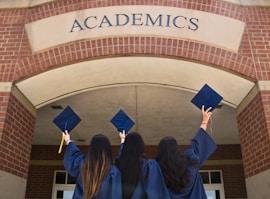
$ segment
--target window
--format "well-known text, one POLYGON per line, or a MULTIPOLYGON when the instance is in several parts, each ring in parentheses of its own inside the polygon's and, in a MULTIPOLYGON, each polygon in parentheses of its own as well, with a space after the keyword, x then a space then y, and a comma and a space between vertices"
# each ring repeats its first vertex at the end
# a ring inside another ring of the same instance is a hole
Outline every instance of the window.
POLYGON ((203 181, 207 196, 208 199, 225 199, 224 187, 223 182, 222 175, 222 171, 218 170, 201 170, 200 173, 203 181))
POLYGON ((52 199, 72 199, 73 194, 75 187, 76 182, 76 178, 73 177, 69 175, 67 171, 61 170, 57 170, 59 171, 55 171, 54 176, 53 184, 52 199))
POLYGON ((73 177, 69 175, 67 171, 55 171, 54 180, 54 184, 76 184, 76 178, 73 177))

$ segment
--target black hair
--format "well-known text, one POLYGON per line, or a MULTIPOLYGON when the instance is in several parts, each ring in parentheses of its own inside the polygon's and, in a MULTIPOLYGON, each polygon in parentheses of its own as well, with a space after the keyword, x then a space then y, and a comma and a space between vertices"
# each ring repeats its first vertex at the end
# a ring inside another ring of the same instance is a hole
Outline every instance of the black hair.
POLYGON ((188 168, 188 159, 187 159, 181 154, 180 147, 177 143, 174 137, 164 137, 160 142, 157 149, 156 161, 158 162, 163 173, 164 178, 168 189, 175 192, 179 193, 183 193, 184 192, 186 187, 190 184, 190 180, 188 168))
POLYGON ((135 190, 136 186, 141 178, 142 176, 142 169, 145 159, 144 154, 145 156, 145 145, 143 140, 140 134, 133 132, 134 133, 129 133, 126 137, 125 141, 120 158, 119 159, 116 163, 116 165, 120 171, 121 172, 122 180, 122 187, 123 199, 129 199, 132 195, 135 190))

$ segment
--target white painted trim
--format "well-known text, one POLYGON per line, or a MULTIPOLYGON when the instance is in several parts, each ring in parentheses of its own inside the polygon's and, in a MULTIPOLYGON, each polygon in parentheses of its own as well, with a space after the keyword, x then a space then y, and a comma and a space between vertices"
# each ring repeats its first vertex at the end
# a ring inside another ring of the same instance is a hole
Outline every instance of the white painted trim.
POLYGON ((0 92, 11 92, 12 86, 12 82, 0 82, 0 92))
POLYGON ((221 70, 196 63, 172 59, 168 59, 151 57, 122 57, 120 58, 110 58, 83 62, 62 67, 36 75, 16 84, 18 88, 29 100, 36 108, 41 107, 52 102, 78 93, 96 89, 115 86, 134 85, 156 85, 184 89, 196 93, 206 82, 224 98, 224 103, 236 108, 254 85, 254 83, 233 74, 221 70))
POLYGON ((13 86, 13 83, 11 82, 0 82, 0 92, 11 92, 25 107, 26 108, 35 116, 36 116, 36 110, 32 103, 25 97, 17 87, 13 86))
POLYGON ((14 8, 12 9, 21 8, 27 8, 36 6, 50 2, 56 1, 58 0, 0 0, 0 9, 9 9, 14 8))
POLYGON ((268 0, 224 0, 224 1, 232 3, 239 5, 248 6, 270 6, 270 1, 268 0))
POLYGON ((251 102, 258 93, 258 92, 263 91, 269 91, 270 89, 270 81, 258 81, 246 96, 242 101, 237 108, 237 115, 241 113, 246 106, 251 102))
MULTIPOLYGON (((49 2, 58 1, 56 0, 0 0, 0 9, 3 8, 24 8, 38 6, 42 4, 49 3, 49 2)), ((223 1, 239 5, 246 6, 270 6, 270 2, 267 0, 223 0, 223 1)))

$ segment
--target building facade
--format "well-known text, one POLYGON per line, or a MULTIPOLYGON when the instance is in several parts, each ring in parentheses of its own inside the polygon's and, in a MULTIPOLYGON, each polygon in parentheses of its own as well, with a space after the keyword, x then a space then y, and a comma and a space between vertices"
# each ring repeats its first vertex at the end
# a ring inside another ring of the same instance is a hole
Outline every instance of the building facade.
MULTIPOLYGON (((217 190, 215 198, 244 199, 270 198, 270 111, 270 2, 266 0, 250 1, 227 0, 229 1, 212 0, 120 1, 104 0, 36 0, 12 1, 0 0, 0 7, 0 125, 0 196, 6 199, 21 198, 35 199, 52 198, 64 198, 63 190, 73 190, 73 180, 67 181, 62 163, 63 156, 54 152, 57 148, 54 143, 48 144, 35 144, 35 130, 38 117, 37 112, 47 105, 87 88, 99 89, 103 85, 125 84, 158 83, 162 85, 178 86, 191 90, 198 90, 198 85, 210 78, 214 86, 221 89, 225 102, 235 110, 236 114, 237 129, 239 133, 239 143, 219 144, 218 149, 202 168, 202 176, 209 176, 213 181, 205 179, 207 190, 217 190), (155 63, 160 73, 155 75, 138 65, 138 71, 133 67, 137 63, 151 63, 155 63), (107 62, 118 71, 117 75, 108 67, 105 72, 99 71, 102 67, 102 61, 107 62), (168 71, 181 76, 188 74, 188 78, 177 81, 173 76, 165 76, 168 71), (131 65, 127 70, 120 67, 126 60, 131 65), (57 174, 65 182, 57 183, 57 174), (208 74, 200 79, 197 73, 208 74), (132 79, 128 82, 125 78, 126 73, 132 79), (91 76, 90 81, 86 81, 84 75, 91 76), (59 83, 67 80, 71 80, 63 86, 59 83), (158 63, 168 63, 161 67, 158 63), (97 73, 104 78, 97 78, 97 73), (136 78, 130 74, 137 74, 136 78), (179 67, 174 69, 176 63, 179 67), (76 76, 73 82, 72 76, 76 76)), ((156 147, 149 142, 147 146, 148 157, 154 158, 156 147)), ((114 155, 117 155, 118 145, 113 143, 114 155)), ((81 149, 87 151, 86 144, 82 144, 81 149)))

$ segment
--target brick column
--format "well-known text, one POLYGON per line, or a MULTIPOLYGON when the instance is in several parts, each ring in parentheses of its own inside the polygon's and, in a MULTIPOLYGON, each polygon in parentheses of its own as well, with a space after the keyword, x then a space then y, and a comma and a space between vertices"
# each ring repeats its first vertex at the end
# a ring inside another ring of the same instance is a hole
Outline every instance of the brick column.
POLYGON ((253 89, 247 103, 245 103, 244 107, 239 113, 237 118, 239 127, 240 138, 243 160, 247 190, 247 194, 249 199, 260 198, 269 198, 270 194, 269 183, 270 185, 270 127, 270 90, 261 90, 267 88, 260 85, 253 89))
POLYGON ((10 199, 24 199, 27 181, 28 172, 34 127, 35 119, 35 111, 31 104, 20 94, 16 88, 12 88, 11 83, 0 83, 0 188, 1 186, 0 192, 1 198, 10 199))

